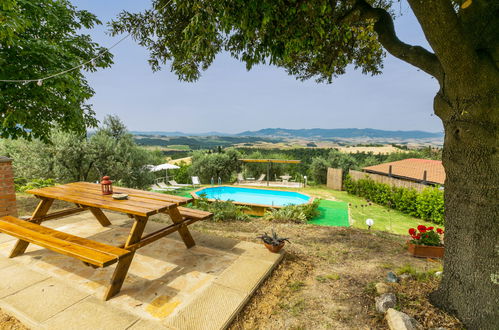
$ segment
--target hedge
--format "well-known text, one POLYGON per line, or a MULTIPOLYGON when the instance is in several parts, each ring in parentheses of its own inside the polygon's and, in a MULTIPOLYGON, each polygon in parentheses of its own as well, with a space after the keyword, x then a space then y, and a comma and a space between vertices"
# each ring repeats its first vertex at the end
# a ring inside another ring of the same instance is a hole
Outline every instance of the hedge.
POLYGON ((440 225, 444 225, 444 200, 443 191, 433 187, 429 187, 420 192, 413 189, 398 187, 393 187, 382 183, 378 183, 367 177, 355 181, 348 176, 344 182, 344 188, 348 193, 369 199, 371 201, 400 211, 406 214, 433 222, 440 225))

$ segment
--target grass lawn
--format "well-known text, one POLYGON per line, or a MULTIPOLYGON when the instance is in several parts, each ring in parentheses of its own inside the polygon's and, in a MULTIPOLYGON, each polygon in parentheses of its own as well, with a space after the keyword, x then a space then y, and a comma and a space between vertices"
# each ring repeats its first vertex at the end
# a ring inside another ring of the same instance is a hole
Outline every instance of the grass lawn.
MULTIPOLYGON (((379 205, 373 203, 369 206, 365 199, 349 194, 343 191, 333 191, 325 188, 324 194, 328 194, 338 200, 346 202, 351 204, 350 209, 350 214, 353 221, 353 227, 364 229, 368 229, 365 220, 369 218, 374 219, 374 224, 371 229, 385 231, 401 235, 408 235, 408 229, 417 227, 417 225, 422 224, 429 226, 436 226, 430 222, 407 215, 395 210, 379 205)), ((309 188, 313 190, 318 188, 309 188)))
POLYGON ((408 229, 417 227, 417 225, 422 224, 428 226, 436 226, 433 223, 407 215, 395 210, 373 203, 369 206, 365 199, 354 195, 351 195, 344 191, 337 191, 329 189, 324 186, 311 186, 304 188, 271 188, 278 190, 287 190, 301 192, 316 197, 328 200, 335 200, 350 203, 350 215, 352 222, 352 226, 361 229, 368 229, 365 223, 366 219, 370 218, 374 220, 374 224, 370 230, 391 232, 396 234, 408 236, 408 229))

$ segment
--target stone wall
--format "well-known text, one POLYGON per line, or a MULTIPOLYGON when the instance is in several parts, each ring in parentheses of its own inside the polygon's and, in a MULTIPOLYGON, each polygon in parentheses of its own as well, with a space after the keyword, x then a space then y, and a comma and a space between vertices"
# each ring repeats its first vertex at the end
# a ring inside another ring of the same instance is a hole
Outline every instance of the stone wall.
POLYGON ((417 191, 421 191, 429 186, 426 185, 410 181, 398 179, 392 177, 370 173, 363 172, 359 171, 351 170, 349 172, 350 177, 355 181, 361 179, 365 178, 367 176, 376 182, 381 183, 387 184, 391 186, 416 189, 417 191))
POLYGON ((8 215, 17 216, 16 196, 15 192, 14 177, 12 165, 12 159, 6 157, 0 156, 0 217, 8 215))
POLYGON ((327 187, 334 190, 342 190, 343 178, 343 173, 342 169, 330 168, 328 168, 327 175, 327 187))

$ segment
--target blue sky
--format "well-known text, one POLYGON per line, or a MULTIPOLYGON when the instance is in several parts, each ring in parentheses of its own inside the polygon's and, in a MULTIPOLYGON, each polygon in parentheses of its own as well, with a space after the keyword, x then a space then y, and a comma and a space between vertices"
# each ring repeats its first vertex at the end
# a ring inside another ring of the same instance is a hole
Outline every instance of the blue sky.
MULTIPOLYGON (((205 72, 199 81, 192 83, 180 82, 168 67, 154 74, 147 63, 148 52, 129 38, 112 50, 115 64, 110 68, 86 75, 96 94, 90 101, 100 120, 107 114, 116 114, 122 119, 130 130, 199 132, 218 131, 230 133, 271 127, 292 128, 372 128, 392 130, 411 130, 442 131, 442 124, 437 117, 431 115, 433 98, 438 89, 438 83, 426 74, 388 54, 385 60, 383 74, 373 77, 364 75, 352 69, 331 84, 318 84, 312 80, 301 83, 282 69, 269 66, 259 66, 247 72, 244 64, 225 54, 220 54, 213 65, 205 72)), ((95 41, 105 46, 109 46, 120 38, 107 36, 105 23, 111 20, 122 10, 136 12, 151 6, 150 0, 71 0, 78 8, 88 10, 97 15, 104 25, 89 31, 95 41)), ((397 9, 396 29, 401 41, 428 47, 421 30, 407 3, 403 2, 397 9)))

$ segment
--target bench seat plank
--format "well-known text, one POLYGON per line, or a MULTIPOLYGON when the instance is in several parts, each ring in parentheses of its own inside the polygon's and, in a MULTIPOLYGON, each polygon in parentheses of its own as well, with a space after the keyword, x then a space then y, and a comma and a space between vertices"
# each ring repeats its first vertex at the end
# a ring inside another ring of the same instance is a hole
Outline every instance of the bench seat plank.
POLYGON ((213 214, 209 212, 201 210, 194 209, 183 207, 178 207, 178 209, 181 215, 186 218, 194 219, 199 220, 203 220, 211 217, 213 214))
POLYGON ((99 267, 106 267, 116 262, 121 258, 129 254, 130 251, 72 235, 33 223, 15 218, 10 216, 0 217, 0 231, 17 238, 34 244, 65 255, 70 256, 99 267))

